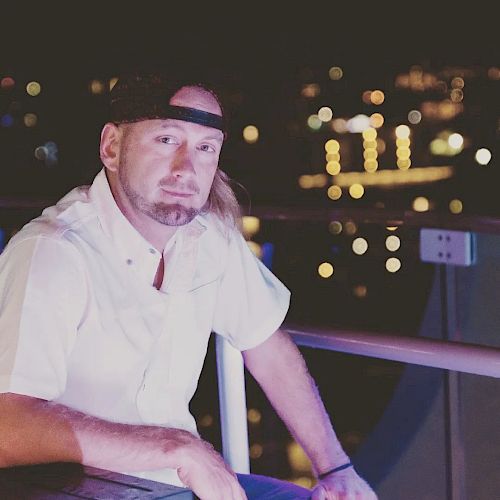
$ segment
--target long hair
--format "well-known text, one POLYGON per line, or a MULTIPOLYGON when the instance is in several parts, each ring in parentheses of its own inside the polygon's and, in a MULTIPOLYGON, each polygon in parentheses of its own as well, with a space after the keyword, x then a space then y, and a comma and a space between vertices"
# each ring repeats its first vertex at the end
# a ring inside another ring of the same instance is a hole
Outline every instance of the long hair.
POLYGON ((231 186, 231 180, 227 174, 222 170, 219 167, 216 172, 209 196, 207 202, 207 212, 213 213, 225 229, 240 229, 241 219, 241 209, 235 194, 231 186))

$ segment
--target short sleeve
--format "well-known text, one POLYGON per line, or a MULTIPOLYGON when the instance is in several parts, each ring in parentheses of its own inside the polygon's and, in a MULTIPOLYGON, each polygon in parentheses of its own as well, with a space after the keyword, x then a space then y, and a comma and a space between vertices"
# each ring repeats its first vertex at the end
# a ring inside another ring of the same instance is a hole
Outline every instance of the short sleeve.
POLYGON ((63 393, 66 384, 67 362, 76 338, 78 325, 81 320, 86 301, 86 289, 84 275, 78 264, 78 253, 68 242, 46 237, 27 238, 8 246, 0 256, 0 392, 11 392, 49 400, 55 399, 63 393))
POLYGON ((290 301, 290 292, 272 272, 252 253, 243 237, 240 233, 235 233, 230 241, 225 269, 220 281, 214 317, 213 330, 227 339, 236 349, 245 350, 256 346, 264 341, 280 327, 287 313, 290 301))

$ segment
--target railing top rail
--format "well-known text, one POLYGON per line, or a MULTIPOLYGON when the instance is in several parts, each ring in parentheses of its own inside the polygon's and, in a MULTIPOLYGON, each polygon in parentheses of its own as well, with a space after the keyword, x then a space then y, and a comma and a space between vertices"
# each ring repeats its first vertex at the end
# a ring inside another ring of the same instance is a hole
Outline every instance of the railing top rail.
MULTIPOLYGON (((243 209, 244 213, 251 214, 266 220, 295 221, 313 221, 350 220, 360 223, 372 223, 390 226, 406 226, 445 228, 466 231, 470 231, 500 235, 500 217, 476 215, 452 214, 437 212, 417 212, 410 210, 385 209, 372 207, 364 208, 355 208, 349 207, 339 208, 319 207, 258 205, 252 207, 250 211, 243 209)), ((42 210, 46 207, 55 203, 58 199, 47 197, 28 197, 0 195, 0 209, 23 211, 42 210)))
POLYGON ((500 378, 500 348, 490 347, 451 341, 438 340, 419 337, 409 337, 369 332, 340 330, 321 328, 298 327, 290 325, 284 325, 283 329, 289 333, 298 345, 372 357, 474 374, 500 378))

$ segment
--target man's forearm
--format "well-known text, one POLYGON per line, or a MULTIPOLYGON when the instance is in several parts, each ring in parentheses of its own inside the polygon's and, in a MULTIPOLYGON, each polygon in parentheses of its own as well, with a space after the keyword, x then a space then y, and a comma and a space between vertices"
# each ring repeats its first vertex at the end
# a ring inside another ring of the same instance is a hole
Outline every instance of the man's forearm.
POLYGON ((302 355, 293 342, 285 332, 277 331, 271 338, 256 348, 243 353, 245 364, 265 393, 271 403, 294 437, 301 445, 311 460, 316 473, 321 473, 344 463, 349 460, 338 440, 317 390, 316 386, 308 371, 302 355))
POLYGON ((186 431, 149 426, 143 426, 114 423, 90 416, 61 405, 30 397, 11 394, 0 394, 0 466, 4 467, 29 464, 61 461, 74 462, 116 471, 127 471, 131 472, 163 468, 176 468, 182 465, 182 456, 185 445, 196 438, 186 431))

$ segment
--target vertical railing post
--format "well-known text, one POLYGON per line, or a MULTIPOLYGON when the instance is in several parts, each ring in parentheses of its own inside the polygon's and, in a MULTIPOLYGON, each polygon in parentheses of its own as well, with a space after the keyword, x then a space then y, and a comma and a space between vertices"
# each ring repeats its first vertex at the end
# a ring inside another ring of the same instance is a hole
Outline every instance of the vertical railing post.
POLYGON ((244 365, 241 352, 234 348, 221 335, 216 335, 216 352, 219 401, 223 455, 226 461, 234 471, 242 473, 250 473, 248 437, 246 400, 244 370, 244 365))
MULTIPOLYGON (((462 427, 461 386, 461 376, 460 372, 447 370, 445 374, 445 410, 446 432, 448 489, 449 500, 466 500, 465 467, 465 454, 462 427)), ((454 265, 441 265, 443 304, 443 323, 444 335, 447 340, 456 341, 461 340, 459 335, 456 299, 456 270, 454 265)))

